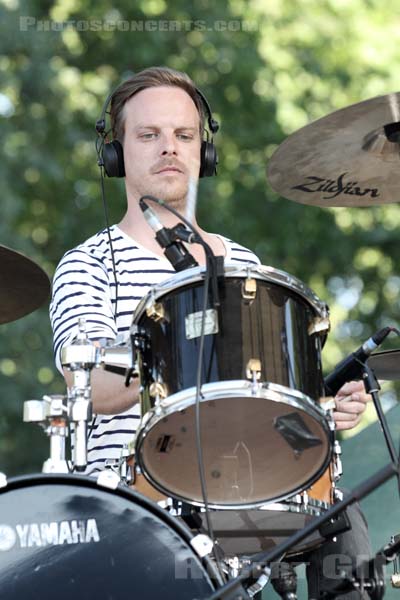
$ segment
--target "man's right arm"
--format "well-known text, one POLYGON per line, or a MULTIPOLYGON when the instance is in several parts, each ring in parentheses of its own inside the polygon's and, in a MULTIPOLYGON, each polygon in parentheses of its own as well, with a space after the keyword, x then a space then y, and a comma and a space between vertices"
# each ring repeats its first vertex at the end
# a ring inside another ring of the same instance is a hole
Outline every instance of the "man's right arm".
MULTIPOLYGON (((100 368, 92 369, 91 376, 91 395, 93 406, 93 412, 101 414, 116 414, 123 413, 137 403, 139 398, 139 386, 138 379, 132 379, 128 387, 125 386, 125 378, 119 375, 105 371, 100 368)), ((73 385, 73 374, 66 369, 63 369, 64 377, 69 388, 73 385)))
MULTIPOLYGON (((68 387, 72 386, 73 374, 61 366, 61 350, 75 339, 79 331, 79 319, 84 317, 88 336, 94 343, 100 339, 114 340, 117 334, 109 275, 103 261, 79 248, 66 253, 57 268, 53 282, 53 293, 50 309, 50 314, 54 338, 54 348, 57 367, 62 371, 68 387)), ((101 414, 117 414, 126 411, 138 401, 138 382, 134 378, 129 387, 125 387, 125 377, 96 368, 91 373, 92 398, 94 412, 101 414)))

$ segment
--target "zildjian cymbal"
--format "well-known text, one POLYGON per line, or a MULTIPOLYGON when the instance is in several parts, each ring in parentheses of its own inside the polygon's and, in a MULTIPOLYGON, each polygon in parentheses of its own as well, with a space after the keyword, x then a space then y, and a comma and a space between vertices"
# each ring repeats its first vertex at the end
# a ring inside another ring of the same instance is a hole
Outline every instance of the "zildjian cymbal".
POLYGON ((391 381, 400 379, 400 350, 391 350, 378 352, 371 355, 368 360, 368 364, 373 370, 378 379, 391 381))
POLYGON ((302 128, 291 135, 277 148, 269 162, 267 176, 272 188, 282 196, 296 202, 323 207, 328 206, 378 206, 383 204, 400 202, 400 92, 373 98, 334 112, 302 128))
POLYGON ((1 245, 0 246, 0 324, 2 324, 16 320, 28 314, 36 309, 43 304, 49 295, 50 289, 50 284, 49 279, 45 272, 36 264, 31 260, 20 253, 1 245))

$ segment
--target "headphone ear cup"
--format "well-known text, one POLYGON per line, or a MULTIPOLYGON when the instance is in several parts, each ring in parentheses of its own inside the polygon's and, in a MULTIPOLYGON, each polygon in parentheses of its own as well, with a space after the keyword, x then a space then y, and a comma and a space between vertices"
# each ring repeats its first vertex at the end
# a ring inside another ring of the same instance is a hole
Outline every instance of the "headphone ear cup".
POLYGON ((125 177, 125 171, 123 149, 121 144, 118 140, 114 140, 111 142, 105 143, 103 147, 102 156, 103 161, 104 169, 108 177, 125 177))
POLYGON ((212 142, 208 142, 207 140, 203 140, 201 147, 201 156, 199 177, 206 177, 213 176, 217 174, 216 168, 218 163, 218 158, 216 148, 212 142))

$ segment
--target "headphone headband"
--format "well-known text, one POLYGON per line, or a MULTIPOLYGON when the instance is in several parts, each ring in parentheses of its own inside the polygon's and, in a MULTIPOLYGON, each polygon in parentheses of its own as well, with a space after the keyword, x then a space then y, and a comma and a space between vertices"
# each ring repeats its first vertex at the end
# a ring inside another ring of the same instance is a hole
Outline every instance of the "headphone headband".
POLYGON ((206 108, 208 120, 208 125, 210 130, 212 134, 217 133, 219 129, 219 123, 213 118, 210 106, 207 99, 200 89, 196 87, 195 90, 197 94, 200 98, 202 102, 204 107, 206 108))

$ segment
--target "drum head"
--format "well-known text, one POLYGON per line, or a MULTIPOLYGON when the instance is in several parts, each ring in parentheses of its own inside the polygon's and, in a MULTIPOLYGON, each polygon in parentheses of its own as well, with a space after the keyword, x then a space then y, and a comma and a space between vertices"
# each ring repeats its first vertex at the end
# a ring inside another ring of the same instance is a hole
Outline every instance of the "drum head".
MULTIPOLYGON (((211 507, 219 508, 251 507, 286 498, 308 487, 320 476, 329 463, 331 455, 330 431, 328 422, 322 410, 300 392, 271 384, 258 385, 256 393, 248 381, 226 381, 203 386, 200 409, 201 436, 208 500, 211 507)), ((195 391, 192 389, 172 396, 163 401, 161 414, 153 414, 138 434, 136 452, 139 464, 149 481, 166 494, 194 504, 203 504, 197 460, 195 418, 195 391)))
POLYGON ((47 475, 19 478, 11 481, 0 492, 0 575, 2 596, 8 600, 48 599, 67 600, 74 598, 125 600, 136 598, 149 600, 206 597, 215 589, 205 567, 210 568, 210 564, 199 558, 190 545, 191 534, 157 506, 132 491, 120 489, 112 491, 99 487, 94 480, 84 477, 47 475))

